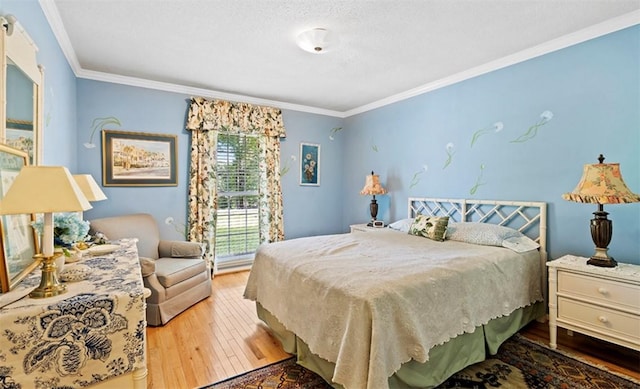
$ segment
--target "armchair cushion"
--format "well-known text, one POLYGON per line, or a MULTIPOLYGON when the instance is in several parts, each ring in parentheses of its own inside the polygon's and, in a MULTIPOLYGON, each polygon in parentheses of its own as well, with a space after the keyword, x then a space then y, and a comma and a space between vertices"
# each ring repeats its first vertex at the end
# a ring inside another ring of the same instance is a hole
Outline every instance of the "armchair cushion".
POLYGON ((197 242, 177 241, 172 241, 160 240, 158 248, 160 257, 187 258, 201 258, 204 252, 204 248, 202 244, 197 242))
POLYGON ((161 258, 156 261, 156 275, 159 281, 165 288, 169 288, 181 282, 191 278, 206 271, 206 263, 201 259, 179 258, 161 258))
POLYGON ((141 273, 143 278, 147 277, 154 273, 156 268, 154 259, 143 257, 139 257, 139 261, 141 266, 141 273))

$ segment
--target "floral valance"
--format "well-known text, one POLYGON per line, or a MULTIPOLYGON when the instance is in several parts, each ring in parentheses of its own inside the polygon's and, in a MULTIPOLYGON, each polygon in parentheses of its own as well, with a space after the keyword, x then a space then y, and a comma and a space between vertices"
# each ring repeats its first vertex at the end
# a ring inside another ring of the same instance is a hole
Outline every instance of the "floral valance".
POLYGON ((226 131, 242 133, 261 134, 271 137, 276 137, 281 138, 286 137, 285 129, 282 118, 281 110, 273 107, 257 106, 246 103, 237 103, 221 100, 208 100, 201 97, 194 97, 191 100, 186 127, 187 130, 220 130, 225 129, 226 131))

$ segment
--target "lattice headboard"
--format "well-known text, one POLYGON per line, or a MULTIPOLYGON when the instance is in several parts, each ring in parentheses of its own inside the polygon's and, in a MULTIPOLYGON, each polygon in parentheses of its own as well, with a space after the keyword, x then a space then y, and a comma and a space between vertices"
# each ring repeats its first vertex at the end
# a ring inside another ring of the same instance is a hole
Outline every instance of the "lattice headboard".
POLYGON ((457 199, 418 198, 408 198, 408 217, 414 217, 419 214, 431 216, 449 216, 451 221, 460 222, 477 222, 495 224, 516 229, 534 240, 540 245, 541 261, 546 262, 547 258, 547 204, 542 202, 499 201, 489 200, 457 199))

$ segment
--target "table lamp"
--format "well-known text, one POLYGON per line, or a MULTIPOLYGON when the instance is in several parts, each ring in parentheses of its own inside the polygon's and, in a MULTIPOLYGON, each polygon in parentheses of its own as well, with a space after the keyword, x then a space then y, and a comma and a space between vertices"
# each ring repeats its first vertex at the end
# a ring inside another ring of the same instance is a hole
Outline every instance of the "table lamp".
POLYGON ((106 195, 102 192, 101 188, 90 174, 76 174, 78 175, 73 175, 73 177, 79 187, 87 200, 91 202, 106 200, 107 199, 106 195))
POLYGON ((617 263, 607 252, 612 236, 612 221, 607 218, 608 213, 604 211, 603 204, 614 204, 640 202, 640 196, 631 192, 625 183, 621 175, 619 163, 603 163, 605 158, 600 154, 598 164, 584 164, 582 177, 575 189, 571 192, 561 195, 565 200, 584 203, 598 204, 598 210, 592 214, 596 215, 590 222, 590 228, 593 241, 596 247, 594 255, 588 260, 586 264, 603 267, 616 267, 617 263))
POLYGON ((42 273, 40 285, 33 290, 29 296, 35 298, 52 297, 66 292, 66 285, 60 283, 55 272, 55 258, 62 253, 54 255, 53 213, 82 211, 92 208, 74 179, 67 169, 61 166, 24 166, 17 176, 4 197, 0 202, 0 214, 25 214, 44 213, 44 223, 41 247, 42 252, 33 257, 42 262, 42 273))
POLYGON ((376 220, 377 215, 378 211, 378 205, 376 200, 375 195, 382 195, 387 193, 387 189, 383 188, 379 181, 379 176, 374 174, 372 170, 371 175, 366 175, 365 186, 360 192, 361 195, 372 195, 373 197, 370 206, 370 212, 373 219, 366 225, 371 227, 374 226, 379 227, 384 226, 384 223, 376 220))

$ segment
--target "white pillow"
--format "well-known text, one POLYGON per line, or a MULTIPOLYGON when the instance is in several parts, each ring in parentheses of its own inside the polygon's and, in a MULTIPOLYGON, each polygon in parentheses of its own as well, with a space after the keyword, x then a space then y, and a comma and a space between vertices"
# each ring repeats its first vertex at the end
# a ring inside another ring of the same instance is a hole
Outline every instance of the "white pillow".
POLYGON ((505 247, 517 252, 522 252, 531 250, 540 247, 537 243, 513 228, 486 223, 468 222, 450 223, 447 229, 446 239, 481 245, 505 247))
POLYGON ((414 220, 413 218, 406 218, 408 219, 403 219, 395 222, 388 225, 389 228, 392 229, 403 232, 408 233, 409 230, 414 220))

